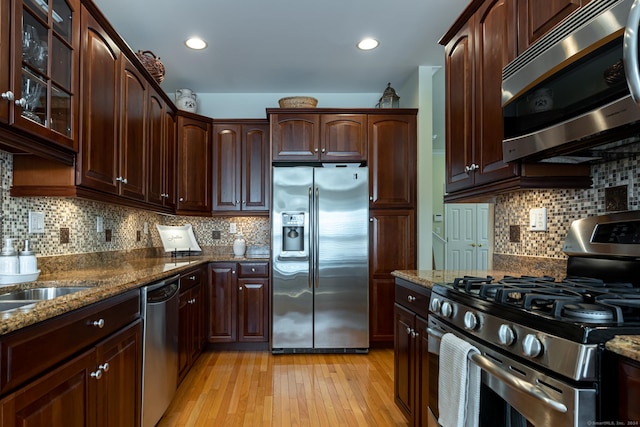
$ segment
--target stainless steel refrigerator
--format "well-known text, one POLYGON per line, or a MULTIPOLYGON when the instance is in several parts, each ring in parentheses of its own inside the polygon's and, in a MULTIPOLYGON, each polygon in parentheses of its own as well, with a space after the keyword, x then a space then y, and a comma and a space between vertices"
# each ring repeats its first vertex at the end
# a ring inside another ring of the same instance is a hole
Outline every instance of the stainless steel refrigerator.
POLYGON ((272 352, 342 351, 347 352, 367 352, 369 345, 368 292, 368 205, 368 168, 357 165, 326 165, 322 167, 273 167, 272 244, 272 352))

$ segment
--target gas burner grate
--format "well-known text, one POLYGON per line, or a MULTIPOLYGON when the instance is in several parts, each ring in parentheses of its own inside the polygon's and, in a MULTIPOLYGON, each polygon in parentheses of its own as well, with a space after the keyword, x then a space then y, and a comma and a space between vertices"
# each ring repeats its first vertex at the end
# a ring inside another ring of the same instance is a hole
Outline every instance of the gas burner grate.
POLYGON ((460 278, 455 278, 453 284, 453 288, 457 290, 463 291, 467 293, 472 293, 479 290, 482 285, 491 283, 495 279, 491 276, 482 277, 468 276, 464 276, 460 278))

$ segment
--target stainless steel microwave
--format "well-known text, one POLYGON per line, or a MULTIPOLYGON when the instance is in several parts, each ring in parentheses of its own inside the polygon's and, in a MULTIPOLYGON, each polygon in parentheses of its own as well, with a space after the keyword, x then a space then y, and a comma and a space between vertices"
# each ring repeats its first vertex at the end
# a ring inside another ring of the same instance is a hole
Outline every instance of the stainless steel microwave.
POLYGON ((503 69, 502 92, 503 122, 504 126, 503 159, 508 162, 517 160, 549 162, 574 163, 631 156, 640 153, 640 73, 638 61, 638 34, 640 15, 640 0, 592 0, 532 45, 503 69))

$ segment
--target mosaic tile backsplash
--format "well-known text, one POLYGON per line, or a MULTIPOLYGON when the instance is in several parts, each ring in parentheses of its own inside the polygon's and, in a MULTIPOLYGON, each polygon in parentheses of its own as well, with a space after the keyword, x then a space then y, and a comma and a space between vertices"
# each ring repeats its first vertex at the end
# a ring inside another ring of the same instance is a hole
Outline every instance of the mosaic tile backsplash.
POLYGON ((495 211, 495 229, 494 250, 496 254, 518 255, 566 259, 562 249, 565 237, 572 221, 584 217, 609 213, 621 208, 625 210, 640 210, 640 159, 636 156, 626 159, 591 166, 591 173, 593 180, 593 189, 530 190, 504 194, 496 198, 495 211), (528 231, 529 209, 547 207, 548 227, 547 231, 541 232, 528 231), (520 225, 520 242, 510 242, 509 236, 510 226, 520 225), (611 200, 608 194, 620 195, 626 189, 627 200, 611 200))
POLYGON ((22 243, 26 238, 30 240, 32 248, 38 256, 51 256, 86 253, 128 250, 163 247, 155 225, 177 225, 192 224, 196 239, 201 247, 232 247, 236 234, 229 233, 229 224, 234 222, 249 246, 269 247, 270 232, 269 219, 265 217, 232 217, 216 218, 172 216, 81 199, 38 197, 16 198, 9 195, 12 176, 13 155, 0 150, 0 174, 2 186, 0 190, 0 203, 2 207, 2 215, 0 219, 0 238, 10 237, 16 239, 15 248, 22 248, 22 243), (45 233, 37 234, 28 232, 28 211, 43 212, 45 217, 45 233), (60 243, 60 228, 69 228, 69 243, 60 243), (96 216, 103 217, 104 232, 96 232, 96 216), (111 230, 111 242, 106 242, 106 230, 111 230), (220 231, 220 239, 213 239, 214 231, 220 231), (144 223, 147 223, 148 233, 144 234, 144 223))

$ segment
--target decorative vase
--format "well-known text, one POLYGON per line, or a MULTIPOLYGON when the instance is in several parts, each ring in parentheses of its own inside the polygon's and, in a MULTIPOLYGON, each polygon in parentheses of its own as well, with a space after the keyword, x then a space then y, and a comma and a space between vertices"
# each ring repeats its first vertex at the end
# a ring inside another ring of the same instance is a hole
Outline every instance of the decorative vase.
POLYGON ((246 249, 246 243, 241 234, 238 234, 238 236, 234 242, 233 245, 233 251, 235 256, 239 257, 244 256, 246 249))
POLYGON ((177 108, 181 110, 190 112, 195 113, 197 109, 197 105, 196 94, 192 90, 184 88, 176 90, 176 104, 177 108))

